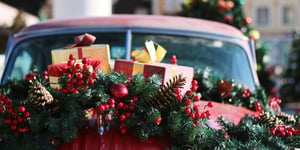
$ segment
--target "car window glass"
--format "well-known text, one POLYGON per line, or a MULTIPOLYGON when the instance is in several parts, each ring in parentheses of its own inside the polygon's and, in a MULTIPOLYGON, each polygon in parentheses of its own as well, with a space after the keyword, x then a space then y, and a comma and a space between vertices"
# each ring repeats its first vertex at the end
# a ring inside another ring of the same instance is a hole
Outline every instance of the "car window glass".
POLYGON ((141 49, 144 44, 146 40, 152 40, 158 43, 166 49, 167 53, 163 61, 163 62, 168 63, 172 55, 176 55, 177 60, 179 65, 184 65, 193 67, 196 69, 204 69, 207 67, 211 68, 214 74, 219 77, 225 79, 230 80, 234 79, 236 82, 246 84, 250 89, 255 87, 253 78, 251 72, 250 64, 247 57, 245 51, 241 49, 238 45, 232 43, 216 40, 206 39, 194 37, 190 37, 166 35, 159 35, 153 34, 153 35, 137 33, 132 36, 132 44, 133 50, 137 49, 141 49))
MULTIPOLYGON (((51 54, 51 50, 58 49, 63 49, 66 45, 74 43, 74 37, 83 33, 79 33, 77 34, 73 34, 50 36, 46 36, 28 39, 21 42, 16 46, 12 54, 11 62, 15 62, 11 67, 11 72, 6 73, 8 79, 15 79, 20 80, 24 78, 24 76, 34 69, 42 71, 47 70, 47 65, 52 64, 51 54)), ((109 44, 111 52, 111 60, 118 59, 125 59, 126 51, 125 46, 125 33, 105 33, 102 32, 98 33, 92 33, 96 38, 95 44, 109 44)))

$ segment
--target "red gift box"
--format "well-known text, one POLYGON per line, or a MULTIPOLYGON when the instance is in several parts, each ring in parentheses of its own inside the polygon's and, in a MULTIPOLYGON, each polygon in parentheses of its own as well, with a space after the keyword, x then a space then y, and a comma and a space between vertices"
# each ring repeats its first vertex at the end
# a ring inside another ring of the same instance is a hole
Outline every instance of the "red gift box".
POLYGON ((142 63, 134 61, 124 60, 115 60, 114 71, 116 72, 123 73, 129 75, 140 74, 138 73, 143 74, 145 78, 151 77, 155 74, 159 75, 162 79, 162 83, 164 84, 166 83, 175 76, 181 74, 185 77, 186 77, 186 83, 182 91, 183 92, 185 92, 190 89, 191 82, 193 79, 194 73, 194 69, 191 67, 181 66, 162 63, 142 63))
MULTIPOLYGON (((49 65, 47 66, 48 68, 49 79, 50 85, 53 89, 54 88, 60 89, 61 87, 58 82, 59 77, 60 77, 68 73, 70 73, 70 72, 69 68, 72 66, 70 66, 66 63, 61 63, 63 64, 49 65)), ((92 66, 93 69, 96 70, 101 70, 101 62, 98 60, 91 60, 86 63, 86 64, 92 66)))

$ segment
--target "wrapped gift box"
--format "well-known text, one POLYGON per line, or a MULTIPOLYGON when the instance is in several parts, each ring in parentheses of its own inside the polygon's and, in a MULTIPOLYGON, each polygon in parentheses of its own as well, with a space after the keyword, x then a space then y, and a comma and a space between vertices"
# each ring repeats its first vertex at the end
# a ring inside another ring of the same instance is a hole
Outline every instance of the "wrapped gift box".
MULTIPOLYGON (((67 65, 67 63, 61 63, 63 64, 49 65, 47 66, 48 68, 49 79, 50 85, 52 88, 59 89, 61 88, 61 86, 58 82, 60 76, 61 77, 67 73, 70 73, 70 69, 69 71, 70 66, 67 65)), ((101 67, 101 62, 98 60, 91 60, 87 62, 87 65, 91 65, 94 70, 102 70, 101 67)))
POLYGON ((162 77, 162 83, 164 84, 174 77, 175 76, 181 74, 185 77, 186 77, 186 81, 187 81, 182 92, 184 92, 190 89, 191 83, 193 79, 194 73, 194 69, 191 67, 181 66, 162 63, 142 63, 134 61, 126 60, 115 60, 114 71, 121 73, 123 73, 129 75, 139 74, 143 74, 145 78, 151 77, 155 74, 156 74, 162 77))
POLYGON ((98 44, 100 45, 85 46, 75 47, 68 49, 56 49, 51 51, 52 59, 52 64, 59 64, 65 62, 67 62, 69 59, 69 55, 72 54, 76 56, 76 59, 81 59, 85 57, 87 57, 96 60, 100 60, 101 62, 101 70, 105 73, 107 73, 111 71, 110 66, 110 54, 109 45, 104 44, 102 45, 98 44))

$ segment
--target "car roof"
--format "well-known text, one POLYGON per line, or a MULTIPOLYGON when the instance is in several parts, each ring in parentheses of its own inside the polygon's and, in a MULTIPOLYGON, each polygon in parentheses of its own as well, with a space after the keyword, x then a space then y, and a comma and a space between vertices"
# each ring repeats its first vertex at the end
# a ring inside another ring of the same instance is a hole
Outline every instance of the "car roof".
POLYGON ((191 18, 175 16, 170 16, 148 15, 112 15, 110 16, 98 17, 76 18, 69 19, 51 20, 43 21, 34 25, 27 27, 20 31, 17 35, 25 35, 29 33, 33 33, 36 31, 40 31, 52 29, 56 29, 70 27, 97 27, 102 26, 111 27, 115 26, 130 27, 156 28, 163 29, 170 29, 191 31, 198 32, 203 32, 222 35, 226 36, 243 37, 243 33, 239 30, 231 26, 225 24, 207 20, 191 18))

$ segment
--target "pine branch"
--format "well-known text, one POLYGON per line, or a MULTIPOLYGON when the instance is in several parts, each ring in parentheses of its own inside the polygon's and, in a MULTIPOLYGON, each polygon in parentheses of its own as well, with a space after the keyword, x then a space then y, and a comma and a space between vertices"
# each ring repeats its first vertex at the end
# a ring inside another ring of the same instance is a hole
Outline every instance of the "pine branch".
POLYGON ((178 75, 171 79, 166 84, 161 86, 157 91, 157 92, 150 94, 143 102, 145 106, 145 107, 149 108, 153 107, 159 109, 159 110, 168 108, 168 107, 172 100, 176 99, 176 95, 173 91, 178 88, 183 88, 186 82, 186 78, 181 75, 178 75))

